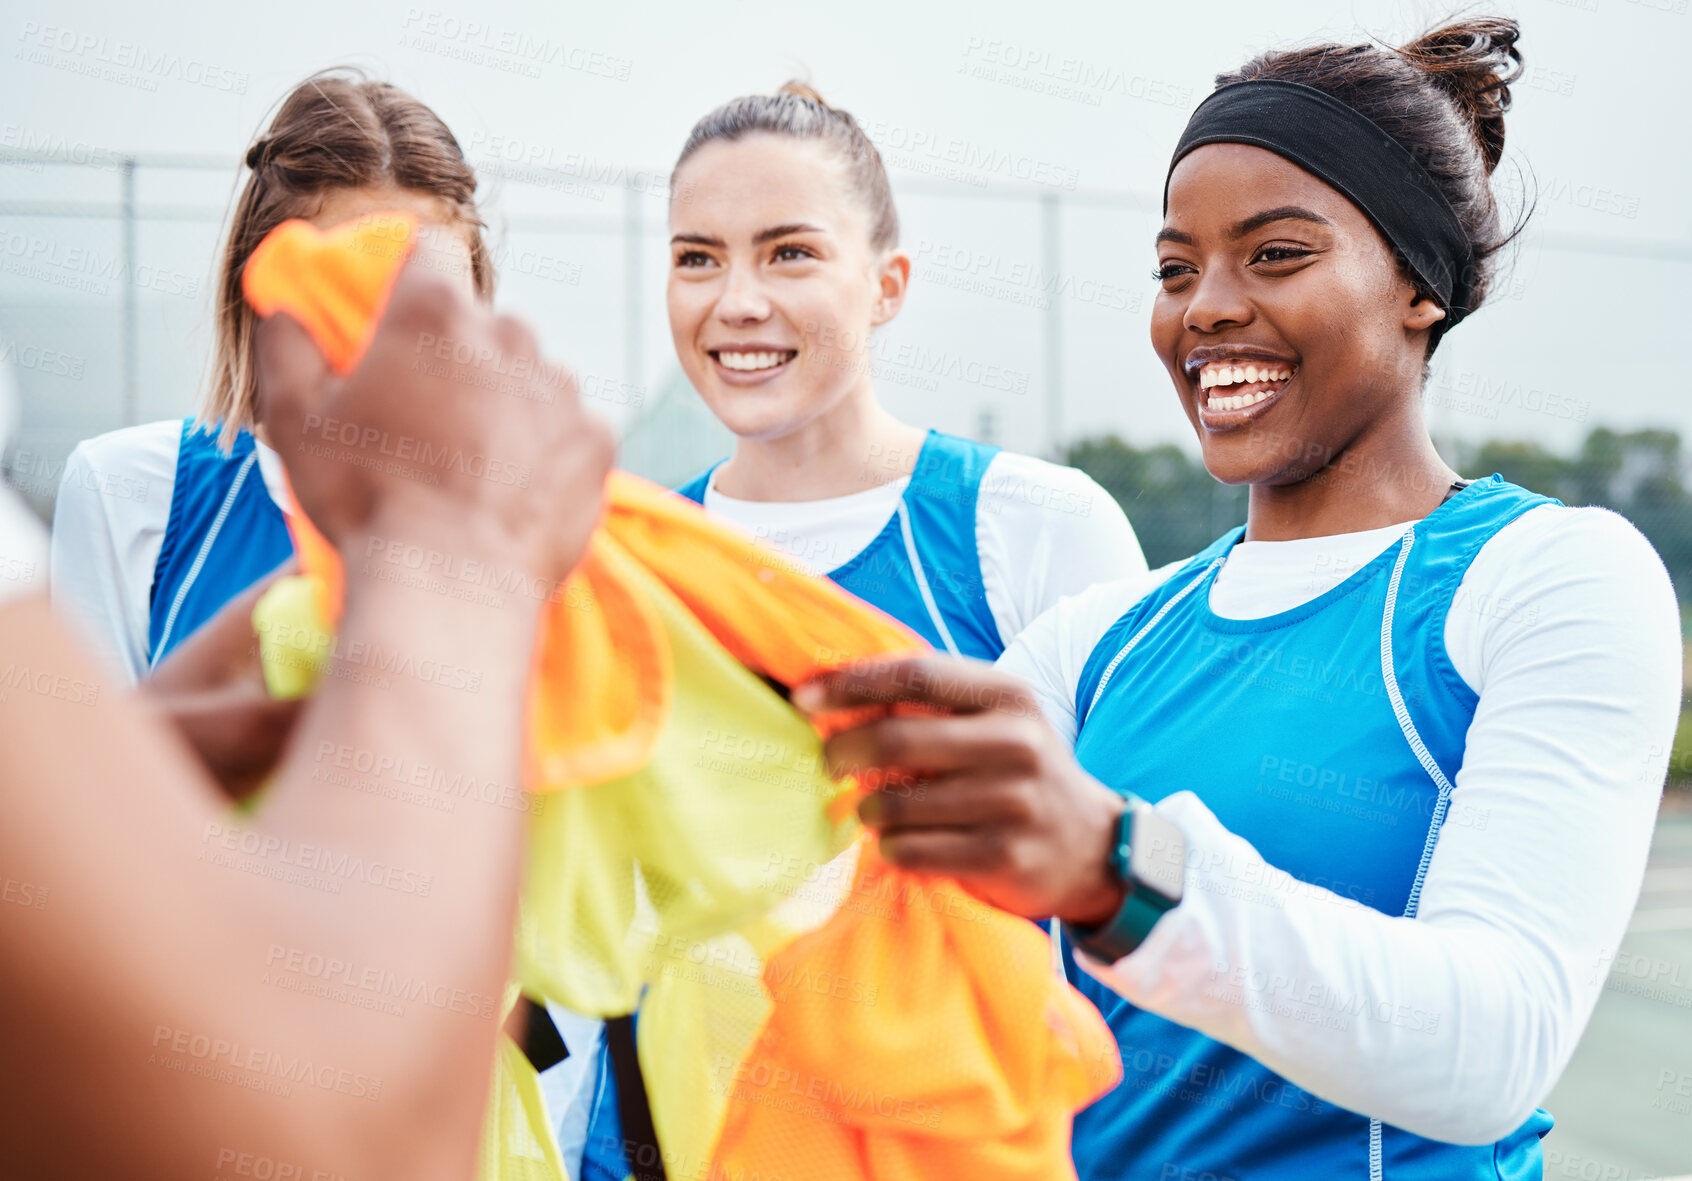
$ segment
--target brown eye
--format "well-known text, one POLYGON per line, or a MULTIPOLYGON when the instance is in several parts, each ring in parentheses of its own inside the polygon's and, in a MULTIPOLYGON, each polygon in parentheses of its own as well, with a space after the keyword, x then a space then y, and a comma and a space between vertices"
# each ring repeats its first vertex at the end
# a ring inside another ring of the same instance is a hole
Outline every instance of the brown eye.
POLYGON ((698 251, 687 251, 678 255, 675 265, 679 267, 696 267, 705 265, 709 260, 708 256, 698 251))
POLYGON ((1271 246, 1261 249, 1253 261, 1276 262, 1294 261, 1301 258, 1308 257, 1312 252, 1303 248, 1287 246, 1271 246))

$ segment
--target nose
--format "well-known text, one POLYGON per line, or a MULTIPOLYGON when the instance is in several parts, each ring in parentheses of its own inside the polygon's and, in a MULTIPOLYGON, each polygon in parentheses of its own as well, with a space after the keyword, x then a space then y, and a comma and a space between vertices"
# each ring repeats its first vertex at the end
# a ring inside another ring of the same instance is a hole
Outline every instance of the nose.
POLYGON ((716 318, 723 323, 736 326, 760 323, 770 316, 770 304, 755 268, 731 265, 727 268, 721 292, 714 311, 716 318))
POLYGON ((1200 272, 1191 288, 1183 319, 1184 325, 1190 332, 1213 333, 1225 328, 1248 324, 1253 318, 1252 304, 1237 279, 1227 267, 1210 267, 1200 272))

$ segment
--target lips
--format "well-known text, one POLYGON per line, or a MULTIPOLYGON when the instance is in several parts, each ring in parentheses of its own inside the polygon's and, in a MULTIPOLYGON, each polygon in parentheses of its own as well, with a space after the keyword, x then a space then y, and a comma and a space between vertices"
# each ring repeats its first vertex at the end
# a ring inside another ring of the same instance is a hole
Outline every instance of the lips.
POLYGON ((796 357, 798 350, 758 345, 739 345, 707 351, 722 369, 737 373, 761 373, 781 368, 796 357))
POLYGON ((1182 365, 1187 377, 1197 388, 1197 405, 1202 425, 1209 429, 1229 429, 1260 417, 1284 392, 1296 377, 1299 367, 1291 360, 1251 346, 1203 346, 1190 352, 1182 365))

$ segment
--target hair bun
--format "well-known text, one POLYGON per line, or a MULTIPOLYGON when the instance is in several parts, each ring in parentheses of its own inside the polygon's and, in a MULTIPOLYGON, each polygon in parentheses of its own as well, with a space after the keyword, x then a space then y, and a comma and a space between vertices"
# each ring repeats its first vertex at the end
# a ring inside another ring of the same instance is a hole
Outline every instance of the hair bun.
POLYGON ((809 83, 796 79, 790 79, 777 89, 777 95, 789 95, 812 102, 826 110, 833 109, 809 83))
POLYGON ((1478 18, 1447 25, 1429 32, 1397 50, 1399 54, 1441 88, 1462 113, 1480 149, 1489 173, 1498 167, 1505 141, 1504 115, 1511 107, 1510 85, 1523 73, 1521 54, 1515 45, 1521 35, 1517 21, 1507 18, 1478 18))
POLYGON ((261 137, 250 146, 245 158, 246 166, 250 169, 256 170, 273 142, 267 137, 261 137))

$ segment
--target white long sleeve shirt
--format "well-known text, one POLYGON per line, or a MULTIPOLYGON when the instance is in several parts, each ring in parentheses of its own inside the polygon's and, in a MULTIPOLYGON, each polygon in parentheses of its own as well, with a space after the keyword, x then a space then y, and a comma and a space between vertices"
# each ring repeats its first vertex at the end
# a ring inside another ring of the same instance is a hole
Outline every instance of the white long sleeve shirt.
MULTIPOLYGON (((180 418, 120 429, 82 442, 68 456, 58 492, 51 537, 50 592, 54 613, 89 645, 109 671, 137 684, 150 668, 149 620, 152 584, 169 518, 183 423, 180 418)), ((282 464, 276 452, 261 442, 256 444, 259 470, 267 490, 278 507, 287 505, 282 464)))
MULTIPOLYGON (((1637 898, 1679 709, 1682 659, 1678 610, 1668 576, 1653 548, 1625 519, 1603 509, 1539 506, 1500 530, 1475 556, 1445 622, 1445 642, 1458 675, 1480 696, 1446 822, 1436 845, 1415 919, 1387 915, 1274 870, 1245 840, 1227 831, 1193 791, 1178 792, 1155 806, 1182 829, 1189 846, 1182 903, 1162 917, 1139 950, 1111 965, 1080 962, 1131 1002, 1240 1050, 1320 1098, 1431 1139, 1480 1145, 1517 1129, 1554 1086, 1585 1028, 1637 898), (1323 1020, 1359 1004, 1372 1020, 1323 1020)), ((1226 618, 1258 618, 1291 609, 1336 585, 1396 541, 1404 526, 1338 536, 1237 545, 1212 587, 1210 609, 1226 618)), ((1167 568, 1067 599, 1024 631, 999 664, 1033 684, 1047 718, 1072 744, 1076 735, 1075 693, 1084 663, 1111 624, 1178 567, 1167 568)))
POLYGON ((0 487, 0 605, 42 591, 46 586, 47 560, 47 540, 45 531, 29 509, 12 489, 0 487))

